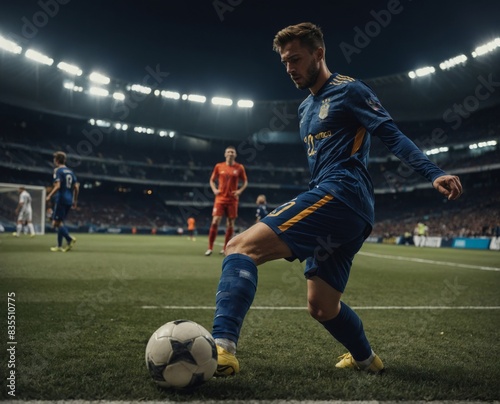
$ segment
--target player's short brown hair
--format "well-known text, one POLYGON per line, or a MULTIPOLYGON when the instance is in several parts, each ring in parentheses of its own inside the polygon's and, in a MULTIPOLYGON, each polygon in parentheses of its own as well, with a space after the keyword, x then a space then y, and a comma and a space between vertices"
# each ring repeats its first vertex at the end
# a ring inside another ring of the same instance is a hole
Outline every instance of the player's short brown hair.
POLYGON ((53 156, 56 162, 60 164, 65 164, 66 162, 67 157, 65 152, 61 151, 58 151, 54 153, 53 156))
POLYGON ((287 44, 295 39, 299 39, 302 46, 307 47, 311 52, 321 47, 321 48, 325 49, 325 45, 321 28, 313 23, 308 22, 304 22, 295 25, 291 25, 279 31, 276 35, 273 41, 273 50, 278 53, 287 44))

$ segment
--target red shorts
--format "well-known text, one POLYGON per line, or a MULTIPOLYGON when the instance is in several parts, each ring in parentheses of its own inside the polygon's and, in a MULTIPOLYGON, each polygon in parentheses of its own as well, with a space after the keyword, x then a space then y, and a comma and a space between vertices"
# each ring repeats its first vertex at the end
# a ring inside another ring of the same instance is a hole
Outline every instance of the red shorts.
POLYGON ((212 216, 217 216, 221 217, 225 215, 228 218, 233 219, 237 217, 238 205, 238 201, 233 201, 235 202, 231 202, 225 203, 215 202, 213 207, 212 216))

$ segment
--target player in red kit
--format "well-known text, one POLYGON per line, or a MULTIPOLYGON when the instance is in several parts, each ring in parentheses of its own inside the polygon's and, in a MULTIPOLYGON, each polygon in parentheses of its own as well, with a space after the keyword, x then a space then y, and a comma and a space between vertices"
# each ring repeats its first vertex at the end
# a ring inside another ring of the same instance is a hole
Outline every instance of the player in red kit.
POLYGON ((224 246, 220 253, 223 254, 227 243, 234 234, 234 226, 237 215, 239 197, 246 188, 248 184, 247 178, 244 166, 235 161, 237 155, 236 150, 233 146, 229 146, 224 150, 225 162, 218 163, 215 166, 210 179, 210 186, 215 196, 215 200, 212 213, 212 220, 209 235, 209 242, 208 249, 205 253, 206 256, 212 255, 213 245, 217 235, 219 225, 224 214, 227 219, 224 246), (241 188, 238 187, 241 181, 241 188))

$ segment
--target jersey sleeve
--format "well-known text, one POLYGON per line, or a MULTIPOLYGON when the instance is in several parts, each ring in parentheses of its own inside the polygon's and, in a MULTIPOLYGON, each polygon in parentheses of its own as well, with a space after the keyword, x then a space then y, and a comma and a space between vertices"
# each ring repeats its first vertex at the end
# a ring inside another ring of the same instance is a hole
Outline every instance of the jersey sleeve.
POLYGON ((357 121, 370 133, 372 133, 384 122, 392 120, 391 116, 384 108, 376 95, 370 87, 363 82, 356 80, 348 85, 347 89, 345 106, 354 116, 357 121))
POLYGON ((429 160, 429 158, 405 135, 398 128, 391 120, 378 127, 373 135, 379 137, 388 149, 397 157, 406 164, 431 182, 434 182, 435 179, 446 174, 446 173, 429 160))

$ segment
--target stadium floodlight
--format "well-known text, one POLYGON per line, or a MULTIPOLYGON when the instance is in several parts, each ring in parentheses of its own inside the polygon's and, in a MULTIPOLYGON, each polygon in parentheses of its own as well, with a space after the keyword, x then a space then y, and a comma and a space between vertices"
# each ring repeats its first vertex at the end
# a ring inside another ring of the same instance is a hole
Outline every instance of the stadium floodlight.
POLYGON ((408 76, 412 79, 416 79, 414 78, 426 76, 435 72, 435 68, 431 66, 427 66, 427 67, 420 68, 414 71, 410 71, 408 74, 408 76))
POLYGON ((230 106, 234 103, 233 102, 231 99, 227 98, 217 97, 213 97, 211 100, 212 104, 216 105, 225 106, 230 106))
POLYGON ((467 61, 467 57, 465 55, 461 54, 461 55, 451 58, 443 62, 439 65, 442 70, 446 70, 456 66, 457 65, 465 63, 467 61))
POLYGON ((103 127, 111 127, 111 122, 105 120, 99 119, 98 118, 95 122, 96 126, 103 127))
POLYGON ((105 89, 98 87, 90 87, 89 92, 90 94, 103 97, 107 97, 109 95, 109 91, 105 89))
POLYGON ((58 68, 69 74, 80 76, 82 75, 82 70, 77 66, 69 64, 65 62, 59 62, 57 66, 57 68, 58 68))
POLYGON ((5 38, 1 36, 0 37, 0 49, 2 49, 15 54, 21 54, 23 48, 16 43, 5 38))
POLYGON ((179 93, 170 91, 162 90, 160 94, 161 94, 162 97, 172 99, 176 99, 176 100, 180 99, 180 95, 179 93))
POLYGON ((75 85, 74 83, 69 81, 65 81, 63 84, 63 87, 69 90, 71 90, 75 92, 83 92, 83 87, 75 85))
POLYGON ((134 131, 139 133, 154 134, 155 132, 156 131, 152 128, 148 128, 139 126, 135 126, 137 127, 134 127, 134 131))
POLYGON ((449 150, 449 148, 447 147, 438 147, 440 148, 436 148, 429 150, 425 151, 425 154, 428 155, 433 155, 441 153, 448 152, 449 150))
POLYGON ((160 137, 166 137, 173 138, 175 136, 175 132, 174 131, 160 130, 158 133, 160 137))
POLYGON ((205 103, 206 101, 206 97, 201 95, 192 94, 188 94, 190 95, 187 95, 187 100, 189 101, 201 103, 205 103))
POLYGON ((151 93, 152 89, 149 87, 144 86, 137 84, 132 84, 134 85, 127 86, 127 90, 136 92, 148 95, 151 93))
POLYGON ((32 60, 45 65, 50 66, 53 64, 54 60, 51 58, 39 52, 35 51, 31 49, 28 49, 25 54, 26 57, 32 60))
POLYGON ((480 56, 493 51, 497 48, 500 47, 500 38, 495 38, 495 39, 485 44, 478 47, 472 52, 472 56, 475 58, 478 56, 480 56))
POLYGON ((237 102, 237 106, 241 108, 253 108, 254 104, 253 101, 249 100, 240 100, 237 102))
POLYGON ((491 141, 487 141, 476 143, 469 145, 469 149, 473 150, 474 149, 489 147, 492 148, 497 145, 497 141, 495 140, 489 140, 491 141))
POLYGON ((110 78, 101 74, 96 72, 92 72, 89 76, 89 79, 94 82, 97 83, 106 85, 110 83, 110 78))
POLYGON ((128 129, 128 125, 123 123, 117 122, 116 121, 113 125, 114 128, 118 130, 126 131, 128 129))
POLYGON ((113 98, 116 100, 121 101, 125 100, 125 94, 118 92, 114 92, 113 94, 113 98))

